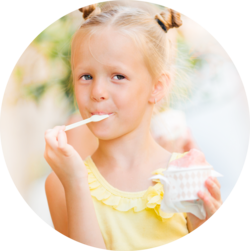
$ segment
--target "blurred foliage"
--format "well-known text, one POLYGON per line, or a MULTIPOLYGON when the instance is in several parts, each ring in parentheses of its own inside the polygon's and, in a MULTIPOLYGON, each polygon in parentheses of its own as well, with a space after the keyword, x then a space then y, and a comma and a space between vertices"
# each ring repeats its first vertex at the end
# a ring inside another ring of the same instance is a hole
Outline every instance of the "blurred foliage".
MULTIPOLYGON (((36 49, 36 50, 41 56, 45 58, 49 71, 49 76, 47 81, 37 82, 31 81, 30 83, 26 83, 20 86, 20 94, 22 98, 27 98, 32 100, 39 104, 40 101, 44 96, 51 88, 57 85, 61 89, 65 96, 68 100, 70 105, 70 112, 73 112, 76 108, 74 103, 73 90, 70 59, 71 55, 70 44, 72 37, 78 27, 74 23, 74 18, 72 13, 61 18, 55 22, 38 35, 31 44, 30 46, 36 49)), ((14 71, 14 75, 18 83, 22 83, 24 75, 24 71, 23 67, 17 66, 14 71)))
MULTIPOLYGON (((73 35, 79 26, 79 19, 80 15, 76 16, 76 12, 72 12, 56 21, 37 36, 30 46, 35 48, 46 60, 49 70, 49 74, 47 81, 35 82, 31 81, 30 83, 20 84, 20 92, 23 98, 33 99, 38 105, 44 96, 52 87, 57 86, 61 89, 64 95, 69 102, 69 113, 74 112, 77 108, 76 102, 74 100, 70 61, 71 53, 70 44, 73 35)), ((197 57, 193 51, 191 51, 182 33, 178 31, 177 40, 177 49, 178 53, 176 62, 177 72, 179 72, 176 76, 175 83, 171 97, 170 106, 175 106, 176 101, 185 99, 191 95, 192 89, 192 84, 187 84, 187 80, 194 69, 197 69, 201 67, 204 61, 202 57, 197 57)), ((24 75, 21 67, 15 67, 15 76, 18 82, 21 83, 24 75)), ((161 6, 159 7, 163 8, 165 7, 161 6)))
POLYGON ((184 56, 186 57, 185 59, 184 66, 188 69, 192 69, 192 70, 196 69, 200 69, 203 63, 203 59, 202 56, 195 56, 195 51, 193 51, 191 50, 189 45, 186 42, 185 38, 181 32, 179 32, 177 38, 177 51, 178 53, 177 58, 180 58, 184 56))
POLYGON ((47 82, 36 85, 30 84, 23 87, 23 92, 24 96, 29 97, 37 103, 39 103, 40 100, 46 92, 48 90, 49 86, 47 82))
POLYGON ((180 102, 184 102, 191 99, 194 93, 197 88, 196 84, 193 80, 197 75, 197 74, 204 65, 205 60, 204 55, 198 53, 190 47, 190 46, 187 42, 185 37, 182 32, 178 29, 176 40, 176 45, 177 55, 175 60, 174 71, 175 71, 173 88, 172 88, 169 99, 169 107, 176 108, 180 102))

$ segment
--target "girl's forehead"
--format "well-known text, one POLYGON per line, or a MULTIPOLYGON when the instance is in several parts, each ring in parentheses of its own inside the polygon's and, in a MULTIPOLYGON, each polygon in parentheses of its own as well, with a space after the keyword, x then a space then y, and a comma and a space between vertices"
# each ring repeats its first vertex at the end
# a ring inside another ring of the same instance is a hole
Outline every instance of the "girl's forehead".
POLYGON ((106 28, 102 29, 98 29, 94 34, 89 34, 83 31, 79 30, 75 37, 74 42, 72 49, 73 57, 73 63, 75 67, 79 64, 82 64, 88 60, 94 60, 99 63, 105 65, 113 65, 117 63, 129 64, 133 67, 138 64, 143 64, 143 55, 134 42, 130 37, 124 34, 117 30, 110 28, 106 28))

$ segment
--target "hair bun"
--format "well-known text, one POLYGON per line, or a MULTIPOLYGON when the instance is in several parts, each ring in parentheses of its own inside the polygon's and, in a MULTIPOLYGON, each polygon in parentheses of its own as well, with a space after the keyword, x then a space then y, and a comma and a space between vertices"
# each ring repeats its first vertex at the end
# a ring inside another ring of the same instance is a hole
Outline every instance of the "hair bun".
POLYGON ((97 4, 92 4, 94 5, 90 5, 85 7, 79 8, 79 11, 83 13, 83 19, 85 20, 93 16, 101 13, 101 10, 98 6, 97 8, 97 4))
POLYGON ((176 28, 180 27, 182 24, 181 16, 179 12, 177 12, 171 9, 167 10, 169 11, 164 11, 159 14, 156 15, 155 18, 156 19, 160 20, 165 26, 167 30, 168 30, 175 27, 176 28))

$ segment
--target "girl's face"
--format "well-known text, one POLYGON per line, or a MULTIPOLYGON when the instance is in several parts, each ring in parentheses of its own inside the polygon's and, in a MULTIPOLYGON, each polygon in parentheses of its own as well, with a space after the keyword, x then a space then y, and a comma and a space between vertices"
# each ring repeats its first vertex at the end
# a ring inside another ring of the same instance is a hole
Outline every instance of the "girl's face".
POLYGON ((105 28, 90 37, 80 32, 77 35, 72 53, 74 53, 73 62, 73 73, 75 89, 75 94, 79 109, 83 119, 88 118, 95 114, 109 114, 109 117, 99 122, 94 122, 87 124, 90 129, 99 139, 108 140, 120 137, 133 131, 138 128, 148 130, 153 106, 149 101, 153 88, 153 80, 145 64, 142 54, 130 38, 110 28, 105 28))

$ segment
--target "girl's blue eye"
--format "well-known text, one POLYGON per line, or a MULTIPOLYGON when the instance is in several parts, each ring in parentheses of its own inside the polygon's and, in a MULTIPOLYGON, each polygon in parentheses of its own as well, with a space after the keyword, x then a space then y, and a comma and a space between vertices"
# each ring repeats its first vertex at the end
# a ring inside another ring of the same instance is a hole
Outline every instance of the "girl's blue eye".
MULTIPOLYGON (((125 78, 121 75, 116 75, 114 76, 119 76, 123 78, 125 78)), ((119 78, 118 77, 118 79, 119 79, 119 78)))
MULTIPOLYGON (((82 78, 85 76, 91 76, 89 75, 83 75, 82 78)), ((85 79, 83 80, 87 80, 89 79, 85 79)))
MULTIPOLYGON (((126 78, 121 75, 114 75, 116 76, 123 77, 121 78, 117 78, 120 80, 124 78, 126 78)), ((86 76, 91 76, 89 75, 84 75, 80 78, 82 78, 86 76)), ((86 80, 90 80, 88 79, 83 79, 86 80)))

